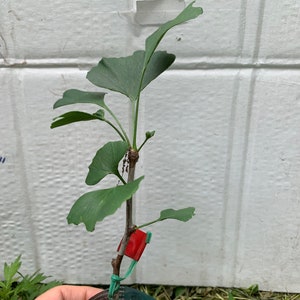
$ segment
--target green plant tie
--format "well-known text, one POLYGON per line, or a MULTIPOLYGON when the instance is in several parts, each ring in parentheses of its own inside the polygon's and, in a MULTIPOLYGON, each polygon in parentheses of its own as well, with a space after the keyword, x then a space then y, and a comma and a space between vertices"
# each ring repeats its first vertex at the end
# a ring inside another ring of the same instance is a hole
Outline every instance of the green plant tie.
MULTIPOLYGON (((124 277, 121 277, 115 274, 112 274, 111 279, 111 281, 108 292, 108 297, 109 299, 113 299, 114 294, 119 290, 120 286, 120 282, 124 280, 131 275, 138 261, 133 259, 124 277)), ((147 232, 146 240, 145 243, 148 244, 149 244, 151 240, 152 234, 151 232, 147 232)))
POLYGON ((124 277, 121 277, 115 274, 112 274, 111 279, 111 281, 108 294, 109 299, 113 299, 114 294, 119 290, 120 286, 120 282, 127 278, 127 277, 131 275, 137 263, 137 261, 133 260, 132 261, 124 277))

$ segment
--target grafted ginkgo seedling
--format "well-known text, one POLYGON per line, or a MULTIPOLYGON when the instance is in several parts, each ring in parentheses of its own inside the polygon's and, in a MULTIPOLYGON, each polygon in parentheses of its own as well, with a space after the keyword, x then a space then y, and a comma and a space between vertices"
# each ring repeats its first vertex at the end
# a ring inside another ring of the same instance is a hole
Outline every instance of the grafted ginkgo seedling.
MULTIPOLYGON (((93 92, 74 89, 67 90, 63 95, 54 105, 54 109, 75 104, 84 104, 95 107, 95 113, 80 111, 69 111, 55 118, 50 128, 55 128, 76 122, 87 121, 99 121, 113 128, 116 134, 116 139, 105 144, 97 151, 90 165, 86 180, 86 184, 90 186, 98 185, 108 175, 116 177, 116 186, 104 189, 98 189, 85 193, 76 200, 67 217, 68 223, 77 225, 83 223, 88 231, 93 231, 97 223, 114 214, 126 202, 126 216, 124 233, 117 256, 112 262, 113 274, 119 276, 121 263, 125 252, 136 258, 140 256, 139 247, 132 249, 132 239, 130 249, 126 248, 132 234, 142 227, 168 219, 173 219, 185 222, 192 218, 195 210, 192 206, 176 210, 170 208, 163 210, 158 218, 153 221, 145 220, 145 224, 141 225, 133 224, 132 215, 132 198, 138 189, 144 177, 135 178, 135 170, 141 151, 149 139, 155 135, 155 131, 146 131, 144 140, 138 142, 137 137, 139 118, 139 109, 141 98, 141 93, 149 84, 174 63, 176 56, 165 51, 157 50, 158 45, 166 33, 172 28, 199 16, 202 12, 201 7, 194 7, 192 2, 174 19, 162 25, 146 39, 144 50, 135 51, 132 55, 125 57, 115 57, 102 58, 98 64, 87 73, 87 79, 96 86, 106 90, 93 92), (124 94, 130 101, 133 113, 129 121, 132 132, 132 136, 127 132, 117 116, 105 102, 105 96, 108 91, 124 94), (125 162, 128 162, 128 176, 124 179, 124 165, 122 169, 124 157, 126 157, 125 162)), ((142 239, 143 244, 144 234, 140 232, 142 239)))

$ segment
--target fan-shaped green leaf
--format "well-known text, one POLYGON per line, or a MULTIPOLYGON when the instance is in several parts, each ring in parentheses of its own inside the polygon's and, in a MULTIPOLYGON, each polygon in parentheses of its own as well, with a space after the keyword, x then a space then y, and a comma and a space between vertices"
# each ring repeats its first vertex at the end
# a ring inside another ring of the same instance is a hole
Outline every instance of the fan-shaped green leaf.
POLYGON ((115 213, 118 208, 136 192, 143 177, 140 177, 134 181, 124 185, 118 186, 112 188, 100 190, 89 192, 81 196, 75 203, 71 209, 69 214, 67 218, 69 224, 73 224, 77 225, 81 223, 84 223, 88 231, 93 231, 97 222, 102 221, 106 217, 115 213))
POLYGON ((168 219, 175 219, 181 221, 186 222, 191 219, 194 215, 195 209, 194 207, 190 207, 186 208, 177 210, 172 209, 168 209, 161 211, 160 216, 161 217, 157 220, 160 221, 168 219))
POLYGON ((118 166, 120 161, 124 156, 128 149, 128 144, 123 141, 115 141, 113 142, 109 142, 99 149, 94 157, 92 162, 89 167, 89 171, 86 180, 86 184, 90 185, 94 185, 97 183, 109 174, 114 174, 120 178, 121 176, 118 170, 118 166))
POLYGON ((141 84, 144 60, 145 51, 136 51, 131 56, 115 58, 103 58, 98 65, 94 67, 88 72, 87 77, 88 80, 97 86, 121 93, 127 96, 133 101, 137 99, 139 92, 143 89, 153 80, 168 68, 175 60, 175 56, 164 51, 157 51, 153 56, 153 58, 150 62, 144 77, 143 83, 141 84))
POLYGON ((51 125, 51 128, 54 128, 66 125, 72 123, 82 121, 88 121, 97 119, 99 120, 103 120, 104 115, 104 111, 103 110, 99 110, 94 114, 90 114, 85 112, 75 111, 68 112, 55 118, 54 117, 54 121, 51 125))
POLYGON ((153 80, 157 77, 172 65, 175 60, 176 56, 174 54, 170 54, 164 51, 157 51, 152 55, 151 59, 148 64, 144 75, 142 84, 141 89, 142 90, 153 80))
POLYGON ((88 72, 87 77, 89 81, 98 86, 122 93, 134 101, 137 100, 139 93, 153 80, 168 68, 175 61, 175 56, 162 51, 155 51, 159 43, 168 30, 175 26, 201 15, 202 11, 201 7, 192 7, 194 1, 189 5, 174 19, 164 24, 150 36, 147 39, 145 45, 145 51, 135 51, 132 56, 115 58, 103 58, 96 67, 94 67, 88 72))
POLYGON ((53 107, 54 109, 62 106, 80 103, 89 103, 98 105, 104 108, 106 108, 106 104, 105 106, 104 99, 105 93, 99 92, 92 92, 82 91, 75 89, 72 89, 65 91, 62 98, 56 101, 53 107))
POLYGON ((143 227, 148 226, 157 222, 162 221, 168 219, 175 219, 183 222, 187 222, 189 220, 194 216, 195 208, 193 207, 189 207, 187 208, 176 210, 172 209, 168 209, 161 211, 160 216, 159 218, 153 221, 147 223, 140 226, 138 226, 138 228, 142 228, 143 227))
POLYGON ((131 95, 136 95, 139 85, 139 80, 144 59, 144 51, 136 51, 131 56, 115 58, 102 58, 98 65, 94 67, 88 72, 87 77, 88 80, 97 86, 121 93, 129 97, 129 98, 134 97, 131 95))
POLYGON ((202 8, 198 7, 193 7, 193 4, 196 2, 194 1, 188 5, 176 18, 167 22, 161 26, 151 35, 146 39, 146 44, 145 48, 146 52, 145 56, 144 67, 145 69, 154 52, 161 40, 168 30, 175 26, 197 17, 201 14, 203 13, 203 12, 202 8))

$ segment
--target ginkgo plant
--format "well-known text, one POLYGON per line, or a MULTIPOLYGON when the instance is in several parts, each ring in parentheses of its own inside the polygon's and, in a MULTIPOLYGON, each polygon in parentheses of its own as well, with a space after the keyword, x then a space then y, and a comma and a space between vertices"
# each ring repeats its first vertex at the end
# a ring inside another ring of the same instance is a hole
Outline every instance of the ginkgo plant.
POLYGON ((144 50, 140 50, 127 57, 109 58, 102 58, 98 64, 87 73, 87 79, 96 86, 114 92, 120 93, 129 98, 132 109, 132 115, 129 120, 131 136, 116 115, 105 102, 105 92, 99 91, 94 92, 71 89, 64 92, 63 97, 54 104, 54 108, 75 104, 86 104, 93 105, 98 108, 93 114, 81 111, 69 111, 55 118, 50 128, 54 128, 76 122, 96 120, 113 128, 119 139, 107 143, 100 148, 95 155, 90 165, 86 180, 87 185, 96 185, 108 175, 115 175, 117 184, 111 188, 99 189, 85 193, 75 202, 67 217, 68 223, 77 224, 84 223, 88 231, 94 231, 96 223, 113 214, 126 202, 125 228, 120 248, 116 258, 112 260, 113 274, 119 275, 121 262, 128 242, 132 233, 139 228, 167 219, 175 219, 186 222, 194 215, 195 208, 189 207, 177 210, 170 208, 161 211, 159 216, 155 221, 148 221, 140 226, 133 223, 133 197, 140 185, 144 177, 135 178, 135 170, 141 151, 148 140, 154 136, 154 131, 145 132, 145 140, 138 142, 139 109, 141 98, 141 92, 155 79, 172 65, 176 56, 165 51, 158 51, 157 47, 167 31, 174 27, 199 16, 202 12, 202 8, 193 6, 194 0, 174 19, 162 25, 146 39, 144 50), (128 174, 126 179, 122 171, 124 160, 128 165, 128 174))

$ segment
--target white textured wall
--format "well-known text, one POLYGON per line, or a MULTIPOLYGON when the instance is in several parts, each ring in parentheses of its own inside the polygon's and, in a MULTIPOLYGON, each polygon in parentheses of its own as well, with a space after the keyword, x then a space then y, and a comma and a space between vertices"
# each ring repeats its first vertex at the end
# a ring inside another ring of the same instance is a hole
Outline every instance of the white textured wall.
MULTIPOLYGON (((138 224, 157 216, 159 210, 169 207, 197 206, 197 215, 191 222, 184 224, 169 221, 152 227, 153 239, 140 262, 132 281, 143 283, 234 286, 248 286, 257 282, 262 289, 300 292, 300 72, 300 2, 293 0, 224 0, 220 1, 207 0, 196 2, 204 8, 204 15, 186 25, 173 29, 162 43, 162 48, 177 55, 175 66, 150 85, 143 95, 141 130, 156 130, 156 134, 140 160, 140 170, 146 177, 139 192, 136 208, 138 224)), ((93 123, 49 130, 51 119, 59 113, 52 110, 53 104, 67 88, 93 89, 85 77, 87 70, 103 56, 128 56, 133 50, 142 48, 145 37, 155 29, 152 24, 173 14, 185 4, 181 1, 139 1, 138 5, 130 1, 122 0, 62 1, 2 0, 0 4, 0 156, 7 159, 0 166, 0 265, 22 253, 24 273, 39 269, 55 278, 74 283, 107 283, 111 271, 110 262, 122 231, 122 211, 118 212, 117 219, 109 218, 97 226, 95 233, 87 233, 82 226, 67 226, 65 218, 74 200, 86 190, 84 181, 89 163, 100 144, 114 137, 110 131, 93 123)), ((129 110, 127 101, 120 101, 114 108, 126 117, 129 110)))

